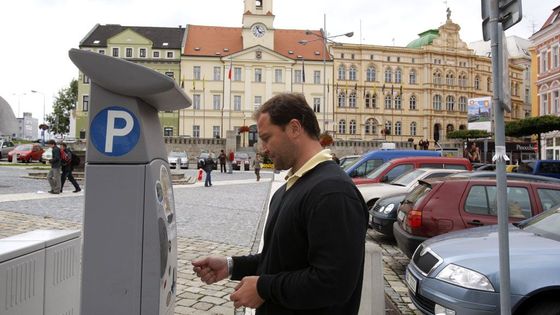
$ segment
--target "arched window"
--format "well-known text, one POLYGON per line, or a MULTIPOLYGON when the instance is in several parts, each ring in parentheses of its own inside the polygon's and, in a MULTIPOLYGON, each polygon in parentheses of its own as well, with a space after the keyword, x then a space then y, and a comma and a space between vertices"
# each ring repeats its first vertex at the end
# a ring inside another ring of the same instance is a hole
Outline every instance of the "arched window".
POLYGON ((437 85, 441 85, 442 83, 442 76, 440 72, 435 72, 433 75, 433 83, 437 85))
POLYGON ((443 110, 442 109, 442 99, 441 95, 434 95, 433 100, 433 109, 437 111, 443 110))
POLYGON ((487 91, 492 91, 492 80, 489 76, 487 79, 487 91))
POLYGON ((376 123, 375 119, 372 118, 368 118, 370 119, 367 119, 364 126, 365 126, 365 134, 367 135, 371 134, 375 135, 376 133, 376 123))
POLYGON ((355 92, 351 92, 349 95, 349 99, 348 97, 349 103, 349 107, 352 108, 356 108, 356 94, 355 92))
POLYGON ((356 122, 355 120, 351 120, 349 124, 349 133, 353 135, 357 134, 356 133, 356 122))
POLYGON ((412 69, 409 74, 409 83, 412 84, 416 84, 416 71, 413 69, 412 69))
POLYGON ((417 124, 416 122, 412 122, 410 125, 410 135, 412 136, 416 136, 417 134, 417 124))
POLYGON ((346 97, 344 92, 340 92, 338 96, 338 106, 341 107, 345 107, 346 105, 346 97))
POLYGON ((356 68, 355 66, 351 66, 349 70, 349 80, 354 81, 358 80, 356 78, 356 68))
POLYGON ((377 108, 377 95, 375 92, 371 97, 371 104, 372 108, 377 108))
POLYGON ((340 65, 338 69, 338 79, 341 80, 345 80, 345 74, 346 70, 344 65, 340 65))
POLYGON ((454 126, 452 124, 448 124, 446 128, 446 134, 450 134, 449 133, 454 131, 454 126))
POLYGON ((514 84, 513 95, 518 96, 519 96, 519 86, 518 82, 515 82, 514 84))
POLYGON ((463 96, 461 96, 460 98, 459 96, 459 100, 458 104, 459 108, 457 109, 462 112, 466 112, 467 110, 467 97, 463 96))
POLYGON ((388 135, 392 134, 392 122, 390 121, 386 121, 385 124, 385 135, 388 135))
POLYGON ((467 129, 466 125, 463 125, 463 124, 459 126, 459 130, 466 130, 467 129))
POLYGON ((389 66, 387 69, 386 67, 385 74, 385 82, 390 82, 388 83, 392 82, 392 70, 389 66))
POLYGON ((454 106, 455 100, 453 96, 449 95, 446 99, 446 110, 448 111, 452 111, 454 110, 454 106))
POLYGON ((454 85, 454 74, 452 73, 447 73, 446 76, 446 84, 452 86, 454 85))
POLYGON ((402 128, 400 120, 399 122, 398 120, 395 124, 395 135, 400 135, 402 134, 402 130, 401 130, 402 128))
POLYGON ((343 119, 342 118, 339 122, 338 127, 339 134, 345 134, 346 132, 346 121, 343 119))
POLYGON ((409 100, 409 106, 410 110, 416 110, 416 99, 415 95, 412 95, 409 100))
POLYGON ((387 94, 385 97, 385 109, 391 109, 392 107, 392 98, 390 94, 387 94))
POLYGON ((474 87, 476 90, 480 90, 480 80, 479 76, 476 76, 474 82, 474 87))
POLYGON ((366 81, 371 82, 377 81, 376 80, 376 72, 375 67, 371 66, 367 68, 366 75, 366 81))
POLYGON ((395 83, 401 83, 402 73, 401 69, 399 68, 398 67, 395 71, 395 83))
POLYGON ((395 105, 395 109, 399 110, 402 109, 401 102, 401 97, 402 96, 399 95, 395 96, 394 101, 395 105))

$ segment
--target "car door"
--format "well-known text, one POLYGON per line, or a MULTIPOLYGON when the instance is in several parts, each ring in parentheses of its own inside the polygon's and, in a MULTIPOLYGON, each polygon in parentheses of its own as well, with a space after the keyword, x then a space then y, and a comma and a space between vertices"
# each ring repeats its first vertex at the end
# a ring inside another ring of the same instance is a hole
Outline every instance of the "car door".
POLYGON ((536 187, 536 195, 541 208, 543 212, 548 210, 557 208, 560 204, 560 190, 547 187, 536 187))

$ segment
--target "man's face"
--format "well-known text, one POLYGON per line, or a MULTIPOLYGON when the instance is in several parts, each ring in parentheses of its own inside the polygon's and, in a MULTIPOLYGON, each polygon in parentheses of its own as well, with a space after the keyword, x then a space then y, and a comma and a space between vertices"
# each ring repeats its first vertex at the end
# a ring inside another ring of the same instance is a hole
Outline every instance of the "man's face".
POLYGON ((258 118, 257 125, 259 136, 264 151, 271 159, 274 163, 275 169, 280 170, 285 170, 291 168, 295 162, 295 154, 296 152, 295 147, 286 130, 279 126, 272 124, 268 113, 263 113, 258 118))

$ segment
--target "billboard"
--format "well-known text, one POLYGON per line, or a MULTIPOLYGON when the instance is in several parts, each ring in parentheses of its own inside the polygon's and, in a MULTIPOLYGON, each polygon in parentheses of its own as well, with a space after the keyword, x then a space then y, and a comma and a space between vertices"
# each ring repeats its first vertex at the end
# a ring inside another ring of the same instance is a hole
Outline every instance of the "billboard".
POLYGON ((481 97, 475 98, 468 99, 468 130, 485 130, 491 133, 492 115, 492 102, 491 97, 481 97))

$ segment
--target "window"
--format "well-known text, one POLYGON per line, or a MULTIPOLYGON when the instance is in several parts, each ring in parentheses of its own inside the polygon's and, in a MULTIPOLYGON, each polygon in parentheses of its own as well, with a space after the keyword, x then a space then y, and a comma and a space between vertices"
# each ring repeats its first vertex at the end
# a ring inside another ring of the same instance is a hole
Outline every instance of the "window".
POLYGON ((443 84, 442 83, 442 76, 440 72, 435 72, 433 76, 433 83, 437 85, 443 84))
POLYGON ((390 121, 386 121, 385 123, 385 127, 384 132, 385 130, 385 135, 389 135, 392 134, 392 122, 390 121))
POLYGON ((391 95, 387 94, 389 95, 386 95, 384 101, 385 99, 384 105, 385 103, 385 109, 391 109, 392 107, 392 99, 391 95))
POLYGON ((254 99, 254 110, 258 110, 262 103, 262 97, 260 96, 255 96, 254 99))
POLYGON ((392 72, 391 68, 387 68, 385 71, 385 82, 392 82, 392 72))
POLYGON ((346 132, 346 121, 343 119, 342 118, 339 122, 338 126, 338 130, 339 134, 345 134, 346 132))
POLYGON ((370 106, 370 93, 368 92, 365 96, 365 106, 366 108, 370 108, 371 104, 370 106))
POLYGON ((416 110, 416 99, 415 95, 412 95, 409 100, 409 109, 412 110, 416 110))
POLYGON ((160 51, 153 51, 152 54, 153 58, 160 58, 160 51))
POLYGON ((386 179, 382 181, 384 182, 390 182, 401 175, 410 171, 414 169, 414 166, 411 164, 404 164, 396 166, 387 173, 384 177, 386 177, 386 179))
POLYGON ((560 205, 560 190, 556 190, 543 188, 539 188, 538 190, 537 188, 538 196, 539 198, 544 211, 546 211, 555 208, 559 205, 560 205))
POLYGON ((294 70, 294 83, 302 83, 302 71, 300 70, 294 70))
POLYGON ((213 138, 219 138, 220 136, 220 126, 213 126, 213 130, 212 135, 213 138))
POLYGON ((370 66, 366 71, 366 81, 371 82, 372 82, 376 81, 376 71, 374 67, 372 66, 370 66))
POLYGON ((366 120, 365 125, 365 133, 366 135, 371 134, 376 134, 376 123, 374 119, 373 118, 369 118, 371 119, 366 120))
POLYGON ((492 91, 492 80, 489 76, 487 79, 487 91, 492 91))
POLYGON ((410 135, 412 136, 416 136, 417 134, 417 124, 416 122, 412 122, 410 125, 410 135))
POLYGON ((434 95, 433 100, 433 109, 438 111, 441 110, 442 110, 442 99, 441 95, 434 95))
POLYGON ((455 100, 453 96, 447 96, 446 101, 446 110, 448 111, 452 111, 454 110, 454 106, 455 100))
POLYGON ((140 48, 139 51, 139 57, 142 58, 146 58, 146 48, 140 48))
POLYGON ((213 95, 213 109, 216 110, 220 110, 221 108, 221 95, 213 95))
POLYGON ((374 93, 371 98, 371 104, 372 108, 377 108, 377 94, 374 93))
POLYGON ((115 57, 119 57, 119 48, 112 48, 112 56, 115 57))
POLYGON ((241 81, 241 68, 239 67, 234 67, 233 72, 234 72, 233 79, 235 81, 241 81))
POLYGON ((398 67, 395 71, 395 83, 401 83, 401 79, 402 75, 400 67, 399 69, 398 67))
POLYGON ((193 138, 200 138, 200 126, 198 125, 193 125, 193 138))
POLYGON ((358 80, 356 78, 356 68, 355 66, 351 66, 349 70, 349 80, 354 81, 358 80))
POLYGON ((480 90, 480 80, 479 76, 476 76, 475 79, 474 83, 474 87, 476 90, 480 90))
POLYGON ((282 69, 275 69, 275 83, 279 83, 283 82, 282 73, 282 69))
POLYGON ((460 98, 459 96, 459 101, 458 106, 459 106, 458 110, 462 112, 466 112, 467 110, 467 98, 465 96, 461 96, 460 98))
MULTIPOLYGON (((496 186, 473 186, 470 190, 465 205, 465 211, 471 213, 481 215, 486 215, 497 216, 496 186)), ((523 219, 530 217, 532 213, 529 194, 526 188, 522 187, 507 187, 507 198, 509 214, 509 217, 523 219)))
POLYGON ((560 110, 559 105, 560 107, 559 100, 559 91, 554 91, 553 94, 553 100, 552 98, 553 104, 553 110, 554 110, 553 114, 558 114, 560 110))
POLYGON ((355 59, 355 54, 351 54, 351 59, 355 59))
POLYGON ((193 110, 200 110, 201 102, 201 95, 199 94, 193 94, 193 110))
POLYGON ((454 84, 454 75, 452 73, 448 73, 446 76, 446 84, 450 86, 453 86, 454 84))
POLYGON ((550 113, 548 109, 548 95, 546 94, 542 94, 541 101, 542 99, 541 110, 541 114, 548 114, 550 113))
POLYGON ((85 113, 86 112, 89 110, 89 95, 83 95, 82 100, 82 109, 85 113))
POLYGON ((165 72, 165 75, 171 78, 174 78, 174 72, 165 72))
POLYGON ((543 73, 547 71, 547 54, 546 52, 542 52, 540 56, 540 73, 543 73))
POLYGON ((401 101, 401 97, 402 96, 398 95, 394 98, 395 108, 395 109, 400 110, 402 109, 401 101))
POLYGON ((85 84, 89 84, 90 82, 90 80, 88 76, 84 74, 83 75, 83 83, 85 84))
POLYGON ((552 49, 552 68, 556 68, 559 67, 559 48, 558 46, 554 46, 552 49))
POLYGON ((193 66, 193 80, 200 80, 201 76, 201 70, 200 66, 193 66))
POLYGON ((255 68, 254 71, 254 81, 257 82, 262 82, 262 69, 260 68, 255 68))
POLYGON ((217 81, 221 80, 221 67, 214 67, 213 70, 213 80, 217 81))
POLYGON ((348 100, 349 106, 351 108, 356 108, 356 94, 357 93, 354 92, 350 93, 348 100))
POLYGON ((241 96, 239 95, 234 95, 234 111, 241 111, 241 96))
POLYGON ((415 70, 411 70, 409 74, 409 83, 412 84, 416 84, 416 72, 415 70))
POLYGON ((313 98, 313 111, 316 113, 320 113, 321 111, 321 98, 313 98))
POLYGON ((166 52, 166 56, 169 60, 170 59, 174 58, 174 52, 172 51, 168 51, 166 52))
POLYGON ((164 136, 168 137, 173 136, 173 127, 165 127, 163 128, 164 134, 164 136))
POLYGON ((340 92, 338 96, 338 107, 345 107, 346 105, 346 99, 345 94, 344 92, 340 92))
POLYGON ((454 131, 454 126, 452 124, 448 124, 446 128, 446 133, 449 134, 449 133, 454 131))
POLYGON ((397 121, 395 124, 395 135, 401 135, 402 133, 402 126, 400 121, 397 121))
POLYGON ((353 135, 357 134, 356 133, 356 122, 355 120, 351 120, 349 124, 349 133, 353 135))
POLYGON ((345 80, 345 70, 346 72, 344 65, 340 65, 338 69, 338 79, 341 80, 345 80))
POLYGON ((314 80, 314 84, 321 84, 321 72, 319 71, 314 71, 314 75, 313 76, 314 80))
POLYGON ((344 59, 345 56, 344 53, 341 53, 340 56, 341 59, 344 59))
POLYGON ((126 58, 132 58, 133 56, 133 49, 131 48, 126 48, 125 53, 126 58))
POLYGON ((105 50, 103 49, 99 49, 98 52, 100 54, 105 55, 105 50))

